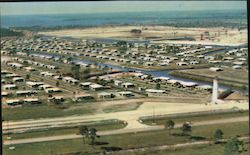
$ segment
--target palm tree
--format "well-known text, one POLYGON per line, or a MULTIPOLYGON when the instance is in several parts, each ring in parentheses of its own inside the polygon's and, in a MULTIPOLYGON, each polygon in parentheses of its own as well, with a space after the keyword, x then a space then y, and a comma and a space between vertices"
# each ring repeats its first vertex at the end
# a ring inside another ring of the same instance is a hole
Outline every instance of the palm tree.
POLYGON ((91 128, 88 132, 88 136, 91 140, 91 144, 90 142, 91 145, 95 144, 96 137, 97 138, 101 137, 98 135, 97 134, 97 130, 95 128, 91 128))
POLYGON ((223 138, 223 134, 224 134, 221 129, 217 129, 214 135, 214 137, 216 141, 217 142, 223 138))
POLYGON ((80 71, 80 65, 78 64, 72 64, 71 66, 71 70, 70 68, 72 76, 77 79, 79 79, 80 71))
POLYGON ((89 130, 87 126, 80 126, 79 128, 79 132, 83 137, 84 145, 86 143, 85 138, 89 138, 88 137, 89 130))
POLYGON ((165 128, 169 130, 169 136, 171 134, 171 130, 174 128, 175 124, 176 123, 172 120, 168 120, 165 124, 165 128))
POLYGON ((56 84, 57 88, 60 84, 59 81, 57 81, 56 84))
POLYGON ((157 83, 156 85, 156 89, 160 89, 161 87, 160 83, 157 83))
POLYGON ((30 79, 30 75, 28 73, 26 76, 26 79, 30 79))
POLYGON ((68 64, 70 62, 74 59, 72 57, 68 57, 66 60, 68 64))
POLYGON ((190 134, 192 131, 192 125, 191 127, 190 123, 186 122, 184 123, 183 124, 183 125, 181 129, 182 130, 182 134, 185 135, 190 135, 190 134))

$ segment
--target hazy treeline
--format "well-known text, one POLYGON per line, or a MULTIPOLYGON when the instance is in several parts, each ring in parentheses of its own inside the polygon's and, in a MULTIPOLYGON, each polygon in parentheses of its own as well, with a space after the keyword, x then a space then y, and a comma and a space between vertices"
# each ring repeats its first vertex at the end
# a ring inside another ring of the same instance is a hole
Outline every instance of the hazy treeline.
POLYGON ((2 37, 6 37, 19 36, 23 36, 23 33, 21 32, 17 32, 10 29, 5 28, 1 28, 0 31, 1 38, 2 37))

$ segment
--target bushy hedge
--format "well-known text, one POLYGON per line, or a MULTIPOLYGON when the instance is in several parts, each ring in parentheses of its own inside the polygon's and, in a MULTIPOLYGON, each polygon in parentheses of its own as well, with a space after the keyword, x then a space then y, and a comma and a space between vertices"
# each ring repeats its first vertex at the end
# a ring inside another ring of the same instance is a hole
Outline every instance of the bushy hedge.
POLYGON ((221 99, 223 99, 230 95, 230 94, 234 92, 230 89, 229 89, 225 91, 224 91, 220 94, 218 98, 221 99))

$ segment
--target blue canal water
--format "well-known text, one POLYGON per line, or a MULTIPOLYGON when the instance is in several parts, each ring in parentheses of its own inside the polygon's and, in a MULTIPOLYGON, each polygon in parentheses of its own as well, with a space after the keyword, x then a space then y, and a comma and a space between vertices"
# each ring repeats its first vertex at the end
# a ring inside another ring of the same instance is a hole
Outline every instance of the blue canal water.
MULTIPOLYGON (((199 85, 211 85, 212 87, 212 83, 210 82, 205 82, 197 81, 189 79, 177 77, 169 75, 169 71, 165 70, 161 71, 153 71, 145 70, 141 69, 131 68, 120 66, 108 64, 102 63, 97 63, 92 61, 86 60, 78 60, 74 59, 76 60, 71 61, 77 63, 77 62, 81 62, 87 64, 92 64, 97 65, 104 68, 105 67, 106 67, 123 71, 128 72, 126 71, 140 72, 146 74, 151 75, 155 77, 169 77, 170 79, 179 80, 177 81, 193 82, 197 83, 199 85)), ((230 87, 224 85, 220 85, 219 88, 225 90, 225 89, 229 89, 230 87)))

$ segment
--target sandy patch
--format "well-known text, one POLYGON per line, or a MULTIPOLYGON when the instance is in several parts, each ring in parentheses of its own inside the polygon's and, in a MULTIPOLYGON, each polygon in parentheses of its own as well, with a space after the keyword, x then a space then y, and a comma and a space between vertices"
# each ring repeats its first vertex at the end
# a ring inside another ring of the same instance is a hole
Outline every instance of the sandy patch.
POLYGON ((152 42, 159 43, 173 43, 190 44, 225 45, 231 45, 233 46, 247 43, 247 30, 238 31, 238 29, 231 29, 227 28, 227 29, 221 27, 211 28, 181 28, 165 26, 108 26, 104 27, 96 27, 81 29, 68 29, 52 31, 42 32, 37 33, 50 36, 65 37, 69 37, 87 39, 91 39, 95 38, 102 39, 108 38, 113 39, 125 39, 123 40, 132 39, 148 39, 155 40, 152 42), (193 37, 196 41, 184 41, 162 40, 158 41, 154 39, 165 39, 174 38, 177 37, 193 37), (133 29, 138 29, 142 30, 141 35, 136 35, 129 32, 133 29), (201 34, 203 34, 203 40, 201 40, 201 34), (205 32, 209 32, 209 35, 206 35, 205 32))

